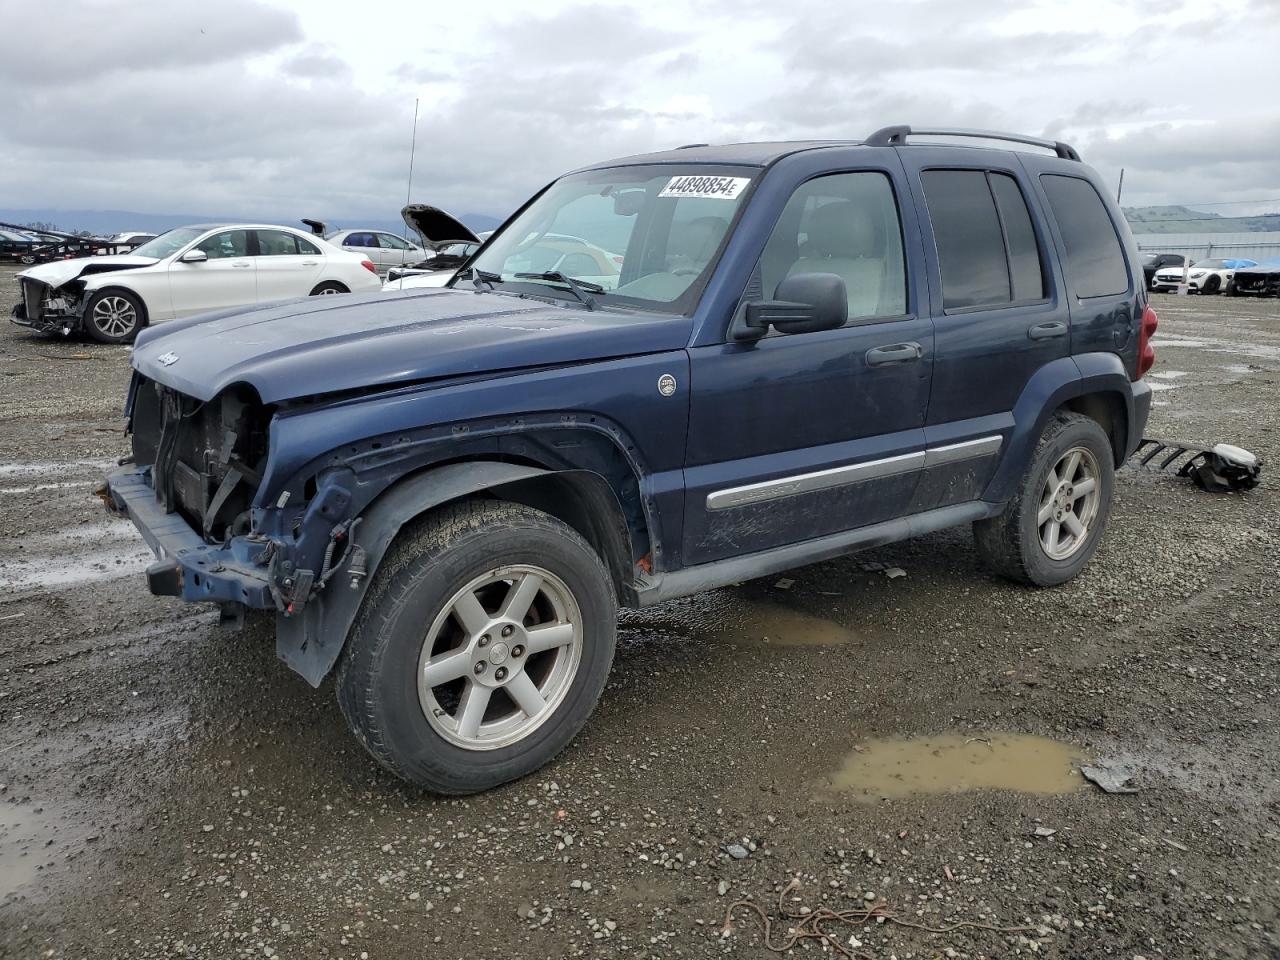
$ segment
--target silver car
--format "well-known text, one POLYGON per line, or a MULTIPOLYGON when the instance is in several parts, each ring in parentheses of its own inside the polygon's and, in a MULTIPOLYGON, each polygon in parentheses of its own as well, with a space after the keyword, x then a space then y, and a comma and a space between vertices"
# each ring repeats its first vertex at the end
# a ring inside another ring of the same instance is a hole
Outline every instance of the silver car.
POLYGON ((344 228, 328 232, 324 237, 328 242, 349 252, 361 254, 373 262, 381 274, 385 274, 391 267, 419 262, 427 257, 428 253, 418 244, 386 231, 366 228, 344 228))

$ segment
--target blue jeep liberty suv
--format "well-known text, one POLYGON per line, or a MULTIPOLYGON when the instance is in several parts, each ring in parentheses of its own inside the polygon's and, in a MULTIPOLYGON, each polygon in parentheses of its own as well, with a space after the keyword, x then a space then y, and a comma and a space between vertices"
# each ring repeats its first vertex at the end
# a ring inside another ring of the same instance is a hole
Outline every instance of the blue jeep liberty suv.
POLYGON ((554 180, 513 215, 443 289, 316 298, 157 324, 137 337, 127 409, 134 454, 107 479, 108 507, 130 517, 159 558, 146 572, 152 593, 219 604, 230 622, 251 608, 274 612, 279 656, 314 686, 334 672, 340 709, 369 753, 398 776, 443 793, 471 793, 523 775, 552 759, 583 726, 605 684, 615 646, 615 613, 960 524, 972 524, 978 553, 994 572, 1046 587, 1077 575, 1096 550, 1109 515, 1115 470, 1139 444, 1148 413, 1155 315, 1147 304, 1141 264, 1124 220, 1098 177, 1069 145, 1003 133, 896 126, 857 141, 697 145, 590 166, 554 180))

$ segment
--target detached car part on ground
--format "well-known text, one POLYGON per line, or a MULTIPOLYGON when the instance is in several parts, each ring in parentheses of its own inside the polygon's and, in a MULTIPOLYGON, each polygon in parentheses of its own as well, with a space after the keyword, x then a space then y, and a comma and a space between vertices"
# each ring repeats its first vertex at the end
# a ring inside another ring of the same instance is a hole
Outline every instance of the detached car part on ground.
POLYGON ((376 290, 381 286, 372 262, 341 251, 296 229, 263 224, 204 225, 175 228, 123 255, 87 257, 34 267, 18 274, 23 299, 12 310, 12 321, 46 334, 65 336, 82 331, 102 343, 126 343, 151 323, 307 296, 376 290))
POLYGON ((1249 259, 1233 259, 1212 258, 1196 261, 1188 267, 1165 267, 1157 270, 1151 286, 1152 290, 1162 292, 1175 291, 1185 281, 1191 292, 1210 295, 1225 292, 1229 294, 1233 292, 1236 274, 1240 269, 1256 266, 1256 262, 1249 259))
POLYGON ((751 144, 681 149, 587 168, 554 181, 513 216, 447 289, 265 307, 144 330, 135 347, 127 409, 134 453, 103 490, 110 508, 130 517, 160 559, 146 573, 153 593, 219 604, 232 621, 247 607, 275 613, 278 655, 314 686, 335 671, 339 704, 361 743, 389 771, 442 793, 468 793, 524 775, 550 760, 581 729, 605 685, 614 651, 617 604, 641 607, 951 526, 972 523, 979 556, 994 570, 1017 581, 1052 586, 1075 576, 1095 553, 1110 512, 1114 471, 1139 444, 1149 407, 1155 324, 1132 240, 1106 186, 1068 145, 990 132, 948 132, 1048 149, 1051 155, 910 142, 911 128, 892 126, 859 143, 751 144), (564 235, 619 254, 615 272, 593 259, 561 260, 564 235))

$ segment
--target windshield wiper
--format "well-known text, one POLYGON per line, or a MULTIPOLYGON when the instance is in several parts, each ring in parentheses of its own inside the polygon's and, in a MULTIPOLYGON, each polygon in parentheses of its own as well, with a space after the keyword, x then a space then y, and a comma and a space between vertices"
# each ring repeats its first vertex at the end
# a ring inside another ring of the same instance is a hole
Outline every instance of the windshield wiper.
POLYGON ((493 289, 493 284, 502 282, 502 277, 498 274, 473 267, 469 270, 474 287, 478 290, 493 289))
POLYGON ((607 292, 605 287, 589 281, 578 280, 560 271, 544 271, 546 272, 516 273, 515 277, 519 279, 537 279, 561 283, 568 287, 571 292, 590 310, 595 310, 596 302, 591 293, 602 294, 607 292))

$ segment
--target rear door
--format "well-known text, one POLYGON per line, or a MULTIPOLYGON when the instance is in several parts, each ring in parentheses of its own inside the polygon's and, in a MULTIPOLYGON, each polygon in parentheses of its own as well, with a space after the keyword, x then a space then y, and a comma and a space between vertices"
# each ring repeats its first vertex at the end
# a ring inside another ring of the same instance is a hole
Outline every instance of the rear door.
POLYGON ((1016 155, 1002 151, 915 146, 899 149, 920 207, 932 291, 931 308, 935 339, 934 373, 925 431, 930 456, 910 509, 914 512, 977 499, 995 470, 1001 450, 1014 424, 1014 407, 1038 370, 1070 354, 1070 315, 1052 259, 1045 254, 1051 247, 1047 224, 1029 197, 1033 188, 1016 155))
POLYGON ((310 241, 291 232, 261 229, 254 231, 257 242, 257 255, 254 259, 256 268, 258 302, 266 302, 307 296, 318 282, 326 261, 320 249, 310 241))
POLYGON ((773 332, 756 342, 716 342, 691 348, 691 405, 687 452, 683 563, 697 564, 813 539, 905 514, 924 460, 923 427, 928 397, 933 340, 918 271, 908 271, 908 260, 918 265, 919 240, 909 202, 900 206, 907 189, 895 156, 888 150, 858 167, 805 180, 786 199, 755 271, 746 299, 771 299, 781 279, 800 273, 836 273, 846 281, 850 320, 840 329, 788 335, 773 332))
POLYGON ((179 317, 251 304, 258 300, 254 257, 250 256, 250 231, 241 229, 220 231, 199 242, 194 248, 205 252, 207 261, 186 264, 176 257, 168 269, 174 316, 179 317))

